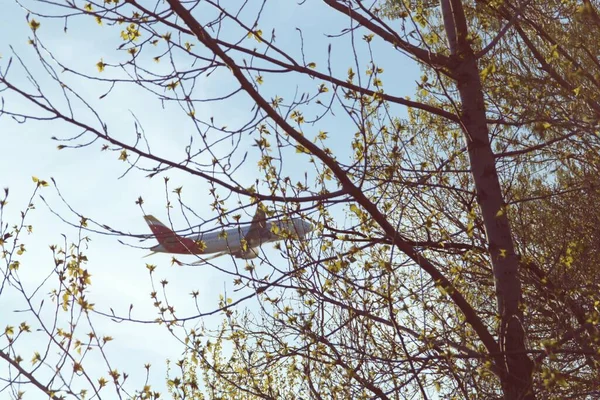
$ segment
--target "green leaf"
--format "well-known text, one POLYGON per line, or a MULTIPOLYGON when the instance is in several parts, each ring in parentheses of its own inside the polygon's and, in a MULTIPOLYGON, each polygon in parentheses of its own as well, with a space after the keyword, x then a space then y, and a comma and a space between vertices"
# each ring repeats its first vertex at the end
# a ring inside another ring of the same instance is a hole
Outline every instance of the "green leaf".
POLYGON ((350 211, 351 211, 360 218, 361 216, 362 218, 363 213, 359 207, 355 204, 351 204, 350 207, 350 211))

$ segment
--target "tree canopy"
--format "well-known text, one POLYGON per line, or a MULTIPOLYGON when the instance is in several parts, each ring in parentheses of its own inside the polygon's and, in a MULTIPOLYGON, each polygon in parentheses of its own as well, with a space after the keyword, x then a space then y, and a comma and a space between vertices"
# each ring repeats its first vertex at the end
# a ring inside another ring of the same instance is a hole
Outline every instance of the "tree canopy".
MULTIPOLYGON (((51 247, 55 263, 43 271, 57 283, 49 295, 57 324, 44 318, 37 297, 24 288, 21 262, 28 226, 26 210, 14 227, 0 215, 3 256, 1 296, 16 293, 26 300, 29 321, 5 329, 0 347, 6 390, 19 399, 18 386, 28 385, 55 398, 106 397, 222 399, 436 398, 477 399, 593 398, 600 395, 600 277, 598 272, 600 215, 595 204, 599 193, 600 49, 595 35, 600 29, 598 1, 509 1, 317 0, 284 5, 277 1, 227 2, 212 0, 139 2, 135 0, 73 1, 24 1, 30 33, 28 46, 15 47, 0 62, 1 121, 10 118, 23 124, 57 124, 69 133, 55 136, 60 152, 113 151, 112 163, 123 165, 122 173, 164 189, 167 211, 194 232, 235 227, 260 206, 270 219, 302 218, 317 227, 309 241, 286 239, 251 260, 224 259, 190 267, 197 256, 173 256, 171 264, 181 268, 216 269, 236 288, 233 297, 223 296, 210 312, 200 308, 202 293, 190 293, 198 313, 183 319, 169 298, 168 282, 157 277, 167 265, 139 262, 151 273, 153 320, 181 341, 184 354, 171 363, 164 394, 149 380, 141 388, 128 386, 127 375, 104 358, 109 368, 96 377, 81 354, 102 351, 114 338, 91 333, 84 339, 78 325, 94 328, 89 316, 136 323, 142 335, 145 322, 129 314, 112 312, 88 299, 93 286, 84 245, 94 235, 117 235, 125 245, 136 246, 139 237, 88 216, 86 210, 73 207, 52 179, 34 178, 35 192, 26 208, 31 211, 41 189, 52 185, 68 208, 57 215, 80 232, 77 240, 51 247), (138 112, 130 116, 127 128, 110 123, 110 104, 134 90, 185 121, 185 132, 166 132, 144 123, 153 116, 138 112), (59 54, 55 40, 45 41, 49 30, 65 31, 59 42, 67 44, 84 35, 91 24, 99 25, 101 42, 84 69, 59 54), (22 342, 32 329, 42 329, 59 360, 37 348, 29 365, 21 353, 32 349, 22 342), (173 186, 170 176, 187 176, 207 187, 201 202, 185 196, 189 186, 173 186), (220 325, 200 322, 216 313, 222 317, 220 325), (210 205, 212 219, 203 218, 199 210, 210 205)), ((142 196, 131 200, 141 216, 149 211, 142 196)))

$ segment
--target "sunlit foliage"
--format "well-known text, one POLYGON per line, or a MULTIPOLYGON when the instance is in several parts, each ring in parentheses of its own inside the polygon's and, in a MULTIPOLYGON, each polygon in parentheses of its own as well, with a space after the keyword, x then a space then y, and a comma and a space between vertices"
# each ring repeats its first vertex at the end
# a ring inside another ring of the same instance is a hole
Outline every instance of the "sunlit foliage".
MULTIPOLYGON (((557 1, 322 1, 317 9, 343 25, 341 32, 315 26, 325 42, 304 40, 313 30, 274 30, 274 21, 261 17, 278 8, 273 1, 237 4, 214 1, 183 2, 170 0, 148 6, 136 1, 64 2, 65 9, 41 1, 30 4, 31 49, 45 65, 48 76, 28 75, 35 88, 49 80, 90 119, 78 115, 47 92, 32 92, 12 80, 8 67, 26 69, 16 52, 0 71, 0 88, 26 99, 35 110, 28 114, 5 107, 0 115, 24 120, 52 118, 82 130, 77 136, 59 138, 59 149, 89 147, 114 152, 113 160, 125 166, 124 171, 164 187, 168 212, 183 214, 194 230, 231 228, 260 206, 271 219, 303 218, 316 226, 310 241, 294 241, 290 236, 253 260, 206 264, 201 268, 219 268, 237 289, 235 297, 224 295, 211 312, 197 310, 196 319, 219 313, 224 321, 217 328, 179 318, 167 282, 156 277, 159 266, 147 264, 153 290, 150 295, 157 321, 182 341, 185 353, 170 360, 166 392, 175 399, 424 398, 488 399, 589 398, 598 395, 599 339, 598 211, 599 177, 600 66, 597 36, 600 26, 597 2, 557 1), (78 94, 67 84, 73 78, 105 85, 100 101, 109 100, 115 87, 134 83, 165 104, 176 104, 194 129, 180 158, 166 158, 137 118, 133 135, 112 128, 94 108, 94 100, 78 94), (118 45, 113 53, 90 60, 90 73, 75 71, 55 57, 44 43, 48 7, 58 18, 95 20, 118 45), (182 187, 171 188, 166 172, 184 173, 209 183, 207 199, 215 218, 200 222, 182 187), (220 121, 205 111, 205 104, 239 110, 243 122, 220 121), (401 86, 408 65, 418 72, 414 90, 401 86), (205 95, 201 86, 218 81, 218 96, 205 95), (250 179, 242 172, 257 171, 250 179)), ((85 295, 92 282, 81 247, 84 236, 74 245, 54 248, 59 286, 51 293, 60 313, 74 310, 84 318, 97 312, 85 295)), ((6 327, 7 348, 1 357, 42 390, 80 397, 69 385, 40 388, 31 369, 20 369, 22 359, 12 348, 18 327, 6 327)), ((5 280, 12 283, 22 267, 18 258, 28 247, 14 238, 22 228, 4 232, 5 280)), ((88 391, 97 393, 112 380, 117 393, 122 389, 126 374, 110 368, 110 377, 87 379, 88 391)), ((78 377, 86 374, 78 348, 58 347, 78 377)), ((82 232, 121 233, 72 211, 82 232)), ((46 333, 56 346, 73 337, 79 322, 46 333)), ((151 384, 132 391, 140 398, 158 397, 151 384)), ((93 333, 85 345, 101 348, 107 343, 93 333)), ((46 356, 34 352, 31 364, 43 364, 46 356)), ((188 260, 177 255, 171 264, 184 265, 188 260)), ((134 321, 129 315, 110 315, 114 319, 134 321)), ((315 6, 307 2, 296 6, 299 11, 315 6)), ((197 306, 201 293, 190 294, 197 306)), ((141 196, 134 202, 145 212, 141 196)), ((45 184, 36 177, 37 190, 45 184)))

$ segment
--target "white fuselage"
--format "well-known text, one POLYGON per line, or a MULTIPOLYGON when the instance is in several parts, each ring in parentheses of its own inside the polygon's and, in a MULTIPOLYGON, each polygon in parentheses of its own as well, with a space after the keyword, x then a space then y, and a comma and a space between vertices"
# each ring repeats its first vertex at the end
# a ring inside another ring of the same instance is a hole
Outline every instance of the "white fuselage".
MULTIPOLYGON (((265 228, 251 232, 251 225, 245 225, 219 231, 182 236, 198 243, 202 243, 201 247, 203 247, 202 254, 208 254, 224 252, 239 256, 243 258, 255 256, 256 252, 252 253, 252 249, 256 248, 266 243, 282 240, 286 238, 300 239, 313 230, 313 226, 309 223, 297 218, 294 218, 286 222, 274 221, 268 221, 265 228)), ((165 251, 160 244, 151 250, 156 251, 165 251)))

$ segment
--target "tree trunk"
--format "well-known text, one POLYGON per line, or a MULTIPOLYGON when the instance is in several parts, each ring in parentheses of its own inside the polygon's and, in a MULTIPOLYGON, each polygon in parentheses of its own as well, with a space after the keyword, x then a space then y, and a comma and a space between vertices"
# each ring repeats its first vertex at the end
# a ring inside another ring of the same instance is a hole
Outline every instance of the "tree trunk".
POLYGON ((460 0, 441 0, 445 29, 449 40, 456 42, 449 44, 454 62, 451 68, 461 99, 461 122, 466 141, 472 174, 476 190, 477 200, 482 214, 494 276, 498 313, 502 319, 499 329, 499 344, 504 353, 505 371, 501 379, 505 399, 534 399, 535 395, 531 391, 533 363, 525 352, 526 335, 521 322, 522 313, 518 310, 521 297, 521 285, 517 274, 518 268, 518 258, 515 252, 510 225, 505 210, 505 206, 489 138, 483 92, 477 61, 470 44, 464 12, 460 0))

